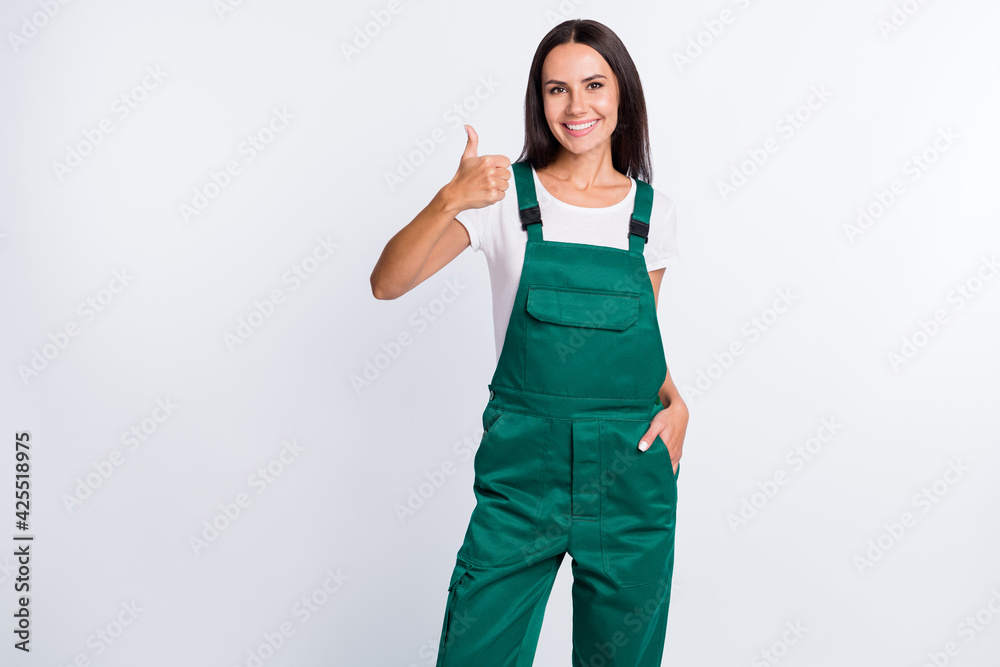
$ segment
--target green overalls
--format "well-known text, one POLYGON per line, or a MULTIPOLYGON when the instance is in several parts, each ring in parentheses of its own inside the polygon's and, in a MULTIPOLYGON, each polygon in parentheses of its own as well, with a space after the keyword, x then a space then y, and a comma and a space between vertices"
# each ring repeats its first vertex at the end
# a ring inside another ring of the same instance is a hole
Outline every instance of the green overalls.
POLYGON ((519 285, 482 421, 484 434, 473 461, 476 503, 451 579, 436 667, 526 667, 532 664, 547 600, 565 552, 573 557, 573 667, 659 667, 662 658, 673 568, 677 481, 665 443, 657 436, 644 453, 637 448, 655 413, 663 408, 657 396, 667 371, 651 285, 643 255, 653 197, 652 187, 639 179, 629 229, 629 249, 544 240, 532 173, 528 163, 512 163, 521 221, 528 238, 519 285))

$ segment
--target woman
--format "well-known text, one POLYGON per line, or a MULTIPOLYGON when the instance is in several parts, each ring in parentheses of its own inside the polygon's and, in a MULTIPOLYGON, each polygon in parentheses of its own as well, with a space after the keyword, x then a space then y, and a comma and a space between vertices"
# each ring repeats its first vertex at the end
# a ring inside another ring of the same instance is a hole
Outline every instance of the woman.
POLYGON ((531 665, 549 593, 565 552, 573 556, 573 665, 659 666, 662 658, 673 568, 677 478, 689 413, 666 368, 655 305, 664 268, 675 258, 673 202, 646 183, 651 176, 645 102, 635 65, 617 35, 595 20, 569 20, 555 27, 541 41, 532 61, 525 103, 526 143, 517 163, 501 155, 477 156, 478 136, 473 127, 457 172, 419 215, 388 242, 370 279, 376 298, 397 298, 430 277, 468 247, 486 252, 492 281, 498 362, 482 419, 484 434, 474 460, 476 503, 452 574, 437 660, 437 667, 531 665), (516 198, 505 197, 513 174, 516 198))

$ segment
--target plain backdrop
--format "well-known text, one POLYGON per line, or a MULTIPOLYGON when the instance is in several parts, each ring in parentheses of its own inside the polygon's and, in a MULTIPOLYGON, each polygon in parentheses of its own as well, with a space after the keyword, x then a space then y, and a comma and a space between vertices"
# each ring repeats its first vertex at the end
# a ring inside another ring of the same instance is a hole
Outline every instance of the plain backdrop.
MULTIPOLYGON (((658 311, 668 365, 691 410, 679 486, 676 565, 664 660, 665 665, 995 665, 1000 651, 1000 445, 998 434, 1000 300, 998 202, 1000 7, 994 1, 546 2, 466 3, 442 0, 352 3, 185 0, 167 3, 14 1, 0 9, 0 350, 0 469, 2 665, 433 666, 452 567, 474 504, 472 463, 495 360, 488 270, 483 256, 469 250, 403 298, 375 300, 368 279, 384 245, 455 174, 470 122, 480 134, 479 154, 520 155, 527 70, 541 37, 565 18, 596 18, 618 33, 638 66, 649 114, 655 186, 677 204, 680 263, 664 276, 658 311), (15 526, 16 433, 30 432, 30 512, 25 530, 15 526), (13 649, 18 576, 30 581, 31 654, 13 649), (14 536, 32 534, 30 572, 18 575, 14 536)), ((568 556, 549 600, 535 665, 569 666, 572 617, 568 556)))

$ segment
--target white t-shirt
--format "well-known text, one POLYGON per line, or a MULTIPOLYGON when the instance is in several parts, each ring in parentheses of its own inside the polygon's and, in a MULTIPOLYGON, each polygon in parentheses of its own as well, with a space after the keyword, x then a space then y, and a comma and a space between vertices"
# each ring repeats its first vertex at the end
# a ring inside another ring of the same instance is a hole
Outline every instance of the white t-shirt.
MULTIPOLYGON (((522 269, 528 234, 521 226, 515 182, 513 177, 503 199, 489 206, 461 211, 455 216, 468 230, 473 251, 481 251, 485 254, 491 279, 496 350, 496 356, 499 360, 522 269)), ((545 190, 532 167, 532 171, 542 222, 542 237, 547 240, 608 246, 627 250, 630 246, 628 229, 637 187, 634 178, 628 197, 613 206, 594 208, 571 205, 558 200, 545 190)), ((679 262, 676 240, 676 212, 673 200, 654 188, 648 236, 643 252, 648 271, 671 266, 679 262)))

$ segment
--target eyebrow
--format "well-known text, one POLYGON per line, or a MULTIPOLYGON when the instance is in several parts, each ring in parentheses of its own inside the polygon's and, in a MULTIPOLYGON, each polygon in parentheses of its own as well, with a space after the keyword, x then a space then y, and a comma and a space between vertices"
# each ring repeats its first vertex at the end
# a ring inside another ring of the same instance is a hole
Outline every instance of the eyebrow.
MULTIPOLYGON (((598 74, 594 74, 581 80, 582 84, 598 78, 607 78, 602 75, 598 74)), ((556 84, 559 85, 566 85, 566 82, 551 79, 547 81, 542 85, 556 84)))

